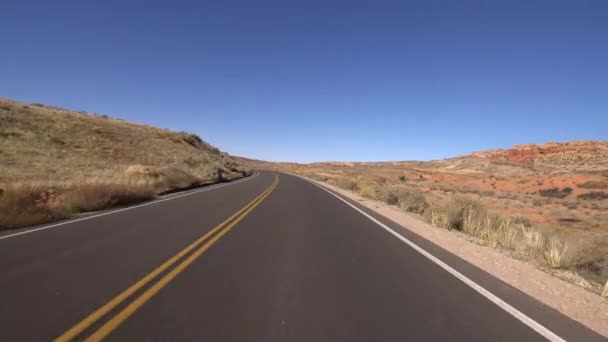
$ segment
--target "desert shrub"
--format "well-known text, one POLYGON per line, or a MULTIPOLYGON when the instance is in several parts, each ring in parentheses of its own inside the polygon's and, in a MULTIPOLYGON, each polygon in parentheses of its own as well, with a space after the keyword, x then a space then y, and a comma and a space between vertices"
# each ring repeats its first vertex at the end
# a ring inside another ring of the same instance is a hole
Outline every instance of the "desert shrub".
POLYGON ((357 190, 360 195, 364 197, 372 199, 376 199, 377 197, 377 191, 376 187, 372 184, 363 182, 364 183, 361 183, 357 184, 357 190))
POLYGON ((483 243, 495 248, 502 248, 512 251, 516 256, 527 259, 533 259, 552 268, 565 268, 571 266, 571 258, 568 254, 567 244, 563 241, 555 238, 549 239, 537 229, 532 227, 528 219, 515 217, 511 218, 490 212, 479 202, 464 198, 452 197, 441 203, 431 204, 425 211, 424 217, 432 224, 441 228, 458 230, 468 235, 476 237, 483 243))
POLYGON ((594 191, 590 192, 578 195, 579 200, 580 199, 587 200, 601 200, 606 199, 608 198, 608 194, 602 191, 594 191))
POLYGON ((392 187, 386 187, 386 186, 379 189, 377 195, 379 200, 383 201, 384 202, 389 205, 396 205, 399 203, 399 199, 397 193, 398 189, 390 188, 392 187))
POLYGON ((357 187, 357 183, 354 181, 348 178, 338 178, 336 181, 336 186, 340 187, 340 188, 353 191, 354 189, 355 191, 357 187))
POLYGON ((580 188, 591 189, 608 189, 608 181, 587 181, 587 182, 580 184, 576 185, 580 188))
POLYGON ((401 209, 408 212, 412 212, 418 214, 422 214, 429 208, 429 204, 425 196, 421 193, 408 190, 404 189, 400 189, 397 195, 398 197, 398 202, 401 209))
POLYGON ((398 178, 401 182, 405 182, 406 181, 406 177, 405 175, 402 175, 398 176, 398 178))
POLYGON ((568 196, 572 191, 572 188, 568 187, 566 187, 560 190, 559 188, 555 187, 554 188, 546 189, 542 189, 538 191, 539 195, 545 197, 560 198, 564 198, 568 196))
POLYGON ((321 175, 320 175, 316 173, 306 173, 305 176, 314 180, 320 181, 322 182, 326 182, 328 181, 328 177, 321 175))
POLYGON ((543 254, 547 265, 552 268, 566 268, 569 264, 569 259, 567 253, 568 248, 566 243, 562 241, 555 239, 547 240, 545 248, 543 254))

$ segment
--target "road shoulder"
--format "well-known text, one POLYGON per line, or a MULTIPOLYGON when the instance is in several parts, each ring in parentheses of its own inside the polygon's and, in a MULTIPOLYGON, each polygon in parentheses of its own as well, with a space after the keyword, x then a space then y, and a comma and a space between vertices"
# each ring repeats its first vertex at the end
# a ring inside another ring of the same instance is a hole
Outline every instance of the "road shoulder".
POLYGON ((595 294, 575 285, 557 278, 538 269, 533 265, 507 256, 494 249, 479 245, 469 240, 463 235, 458 233, 436 228, 394 207, 384 203, 364 198, 358 194, 321 182, 309 180, 354 202, 367 209, 396 223, 410 232, 440 247, 516 289, 577 322, 602 335, 608 336, 608 301, 595 294))

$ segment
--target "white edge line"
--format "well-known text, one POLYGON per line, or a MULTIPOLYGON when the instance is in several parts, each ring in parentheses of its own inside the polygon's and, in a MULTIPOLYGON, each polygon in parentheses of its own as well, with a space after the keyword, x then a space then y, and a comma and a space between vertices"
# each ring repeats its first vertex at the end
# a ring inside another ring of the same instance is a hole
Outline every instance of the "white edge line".
POLYGON ((247 181, 256 178, 261 173, 257 172, 252 176, 246 177, 246 178, 231 182, 222 184, 212 185, 204 188, 165 198, 158 199, 141 204, 119 209, 109 211, 80 218, 40 227, 31 229, 16 233, 0 236, 0 240, 8 239, 9 238, 27 234, 56 227, 91 219, 112 214, 143 207, 146 206, 187 196, 204 192, 247 181))
POLYGON ((297 177, 301 178, 319 187, 357 211, 399 239, 424 256, 467 285, 492 302, 523 323, 550 341, 555 342, 566 342, 565 340, 534 320, 512 306, 478 284, 428 252, 424 249, 406 238, 354 205, 322 186, 302 176, 291 174, 297 177))

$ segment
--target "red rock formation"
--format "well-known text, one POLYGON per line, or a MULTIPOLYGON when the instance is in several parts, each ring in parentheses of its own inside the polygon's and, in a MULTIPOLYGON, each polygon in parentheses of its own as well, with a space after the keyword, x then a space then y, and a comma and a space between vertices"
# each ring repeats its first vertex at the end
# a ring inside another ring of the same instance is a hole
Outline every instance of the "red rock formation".
POLYGON ((554 154, 590 153, 604 151, 608 151, 608 143, 599 141, 571 141, 573 142, 538 144, 528 144, 516 145, 509 149, 497 149, 471 153, 471 157, 507 160, 514 163, 521 163, 541 157, 554 154))

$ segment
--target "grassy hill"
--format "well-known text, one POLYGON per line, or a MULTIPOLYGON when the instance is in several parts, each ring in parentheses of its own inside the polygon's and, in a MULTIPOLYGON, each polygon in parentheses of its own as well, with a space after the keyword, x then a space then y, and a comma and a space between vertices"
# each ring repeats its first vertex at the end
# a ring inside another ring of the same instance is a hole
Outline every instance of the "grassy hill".
POLYGON ((245 176, 249 171, 227 154, 210 145, 194 134, 173 131, 132 123, 102 115, 94 115, 37 104, 26 104, 8 100, 0 99, 0 228, 10 228, 39 223, 67 217, 79 212, 103 209, 149 199, 163 193, 234 179, 245 176))

